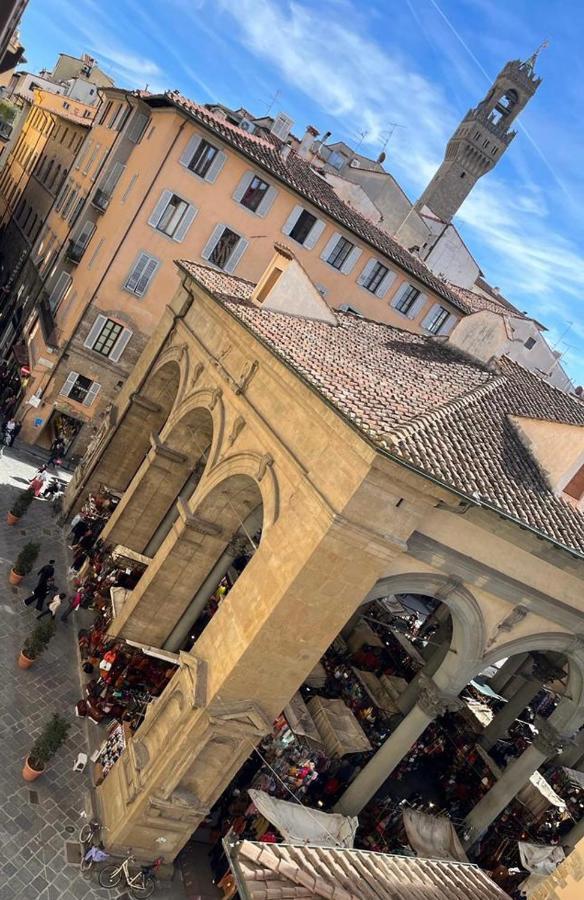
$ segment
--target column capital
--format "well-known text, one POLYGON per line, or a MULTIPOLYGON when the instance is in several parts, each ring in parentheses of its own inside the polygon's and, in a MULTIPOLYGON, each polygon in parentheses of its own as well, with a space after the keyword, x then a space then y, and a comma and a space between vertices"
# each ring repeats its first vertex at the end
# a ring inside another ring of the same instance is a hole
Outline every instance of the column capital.
POLYGON ((437 718, 449 711, 455 711, 462 708, 462 702, 454 695, 449 694, 441 690, 431 678, 422 674, 419 681, 421 688, 416 703, 426 715, 430 716, 432 719, 437 718))
POLYGON ((562 750, 573 744, 576 739, 572 736, 561 734, 549 720, 543 719, 538 717, 535 721, 535 725, 538 733, 534 738, 533 743, 536 749, 547 757, 550 757, 562 750))
POLYGON ((221 527, 201 517, 191 513, 187 505, 180 496, 177 501, 177 507, 179 515, 179 520, 182 524, 184 530, 189 529, 197 533, 220 537, 223 532, 221 527))
POLYGON ((145 396, 136 392, 130 395, 130 406, 135 405, 150 412, 158 412, 162 409, 160 405, 150 400, 145 396))
POLYGON ((150 436, 150 440, 151 448, 148 454, 152 462, 157 458, 161 458, 177 464, 184 465, 187 460, 187 456, 176 451, 166 446, 159 440, 158 436, 152 433, 150 436))

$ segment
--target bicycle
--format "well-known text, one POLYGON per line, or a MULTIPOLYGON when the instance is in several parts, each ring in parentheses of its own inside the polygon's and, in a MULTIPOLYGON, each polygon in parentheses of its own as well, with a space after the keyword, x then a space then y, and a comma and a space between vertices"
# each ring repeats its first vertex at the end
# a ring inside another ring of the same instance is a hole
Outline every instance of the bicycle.
POLYGON ((88 872, 92 867, 95 860, 92 854, 88 853, 97 842, 101 829, 101 824, 97 821, 86 822, 81 828, 78 837, 82 849, 80 867, 82 872, 88 872))
POLYGON ((136 861, 134 856, 129 855, 118 865, 108 865, 101 869, 98 879, 101 886, 109 889, 117 887, 124 876, 130 895, 138 900, 149 897, 153 894, 156 884, 156 878, 155 873, 162 863, 162 858, 157 859, 152 865, 140 867, 140 871, 132 876, 130 872, 130 864, 136 861))

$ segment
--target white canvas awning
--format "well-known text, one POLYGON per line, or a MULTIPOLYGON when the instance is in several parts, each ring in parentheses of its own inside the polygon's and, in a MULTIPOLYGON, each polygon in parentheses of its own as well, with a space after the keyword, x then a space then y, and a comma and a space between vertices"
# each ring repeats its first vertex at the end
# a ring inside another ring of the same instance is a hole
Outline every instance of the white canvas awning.
POLYGON ((522 865, 529 872, 536 875, 550 875, 565 858, 565 854, 561 846, 547 845, 540 845, 524 842, 518 842, 519 853, 522 865))
POLYGON ((411 809, 406 809, 403 813, 403 819, 408 841, 417 856, 426 858, 450 860, 467 863, 468 859, 452 823, 444 816, 436 817, 411 809))
POLYGON ((315 846, 352 848, 359 819, 338 814, 329 814, 294 803, 274 798, 260 790, 248 789, 249 796, 260 813, 277 829, 287 842, 294 844, 315 846))

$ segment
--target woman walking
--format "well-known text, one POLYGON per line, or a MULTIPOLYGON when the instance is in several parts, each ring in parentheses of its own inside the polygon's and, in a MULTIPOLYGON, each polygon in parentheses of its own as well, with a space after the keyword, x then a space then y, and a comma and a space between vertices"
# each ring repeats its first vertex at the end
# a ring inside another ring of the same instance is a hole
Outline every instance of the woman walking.
POLYGON ((59 594, 55 594, 51 601, 49 602, 48 607, 37 616, 37 619, 39 619, 46 615, 50 614, 53 620, 55 620, 58 611, 61 605, 63 600, 66 598, 66 594, 63 592, 59 594))

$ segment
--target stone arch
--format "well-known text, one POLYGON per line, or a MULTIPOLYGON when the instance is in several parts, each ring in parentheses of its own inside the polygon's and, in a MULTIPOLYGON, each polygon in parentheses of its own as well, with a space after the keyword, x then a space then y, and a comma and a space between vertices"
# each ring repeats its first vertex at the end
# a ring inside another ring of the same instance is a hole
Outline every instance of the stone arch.
POLYGON ((253 452, 242 452, 225 458, 211 469, 201 482, 201 488, 204 492, 198 502, 204 502, 204 498, 224 482, 233 478, 246 479, 253 483, 260 497, 263 508, 263 525, 264 531, 276 522, 279 512, 279 492, 277 480, 274 470, 274 459, 268 454, 261 455, 253 452))
POLYGON ((189 361, 187 344, 178 346, 173 345, 165 349, 158 357, 152 370, 147 376, 142 385, 141 391, 150 396, 154 386, 164 378, 168 378, 171 372, 178 373, 178 382, 176 387, 175 402, 169 413, 185 394, 188 377, 189 361))
MULTIPOLYGON (((184 429, 189 427, 189 421, 200 420, 203 413, 207 413, 211 425, 210 440, 210 448, 208 452, 208 465, 210 469, 219 457, 225 426, 225 408, 222 399, 218 397, 216 391, 210 388, 202 388, 174 407, 161 431, 161 440, 180 453, 179 441, 186 436, 184 429)), ((186 452, 184 445, 182 452, 186 452)))

